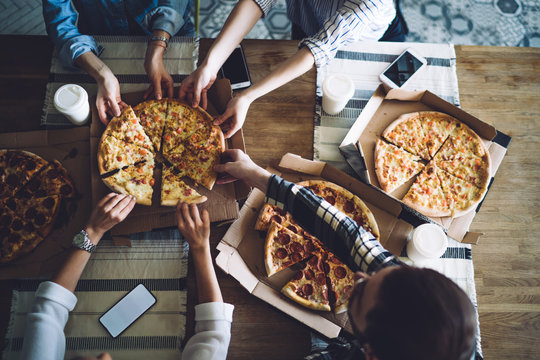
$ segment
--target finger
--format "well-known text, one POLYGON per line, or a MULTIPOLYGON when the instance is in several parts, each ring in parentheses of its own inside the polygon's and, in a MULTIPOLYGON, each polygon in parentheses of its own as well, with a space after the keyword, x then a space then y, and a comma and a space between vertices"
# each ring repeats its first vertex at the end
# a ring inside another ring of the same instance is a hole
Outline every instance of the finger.
POLYGON ((146 91, 143 96, 143 99, 146 100, 153 91, 153 86, 151 83, 150 85, 146 91))
POLYGON ((178 95, 178 98, 183 101, 187 94, 187 85, 184 84, 186 83, 181 83, 178 95))
POLYGON ((195 86, 193 94, 192 107, 197 107, 199 104, 200 100, 200 96, 203 89, 199 82, 195 86))
POLYGON ((207 108, 207 93, 204 89, 201 95, 201 107, 206 110, 207 108))
POLYGON ((230 108, 227 108, 223 114, 217 116, 214 121, 214 125, 220 125, 222 124, 234 114, 230 108))
POLYGON ((222 153, 221 158, 221 163, 233 162, 239 160, 241 156, 242 152, 241 150, 237 149, 227 149, 222 153))
POLYGON ((232 176, 228 175, 221 177, 217 179, 216 180, 216 184, 226 184, 234 182, 240 179, 238 179, 232 176))
POLYGON ((177 225, 179 229, 183 229, 184 227, 184 221, 182 211, 181 212, 182 204, 183 204, 181 200, 179 200, 177 204, 176 209, 177 225))
POLYGON ((120 211, 119 216, 121 220, 119 221, 123 221, 129 214, 132 211, 136 204, 136 198, 132 197, 131 199, 124 208, 120 211))
MULTIPOLYGON (((115 219, 116 217, 120 218, 119 213, 120 215, 121 211, 134 199, 132 197, 128 195, 124 195, 124 197, 119 201, 118 202, 111 210, 110 214, 111 218, 115 219)), ((120 221, 124 219, 122 217, 122 219, 120 221)))
POLYGON ((201 223, 201 220, 198 208, 197 207, 195 204, 190 204, 190 211, 191 217, 196 225, 201 223))
POLYGON ((238 126, 232 126, 231 128, 224 133, 224 138, 228 139, 229 138, 233 135, 238 131, 240 127, 238 126))
POLYGON ((174 89, 174 85, 172 81, 167 81, 165 85, 166 85, 166 96, 169 97, 173 97, 174 89))
POLYGON ((183 203, 182 206, 182 215, 183 213, 184 222, 187 228, 192 228, 194 227, 194 223, 190 215, 190 212, 189 207, 187 203, 183 203))
POLYGON ((120 194, 116 194, 115 196, 110 199, 109 200, 103 207, 103 210, 106 212, 110 212, 116 205, 120 200, 122 200, 125 195, 120 194))
POLYGON ((116 193, 112 192, 105 196, 99 201, 97 205, 98 207, 103 206, 113 197, 117 195, 116 193))
POLYGON ((202 221, 205 226, 208 226, 210 224, 210 220, 209 213, 206 209, 203 209, 202 212, 202 221))
POLYGON ((157 100, 161 100, 162 98, 162 92, 160 79, 158 79, 154 81, 153 86, 155 90, 154 93, 155 97, 157 100))
POLYGON ((97 108, 99 117, 103 124, 107 125, 109 121, 108 121, 105 104, 102 101, 98 100, 96 102, 96 106, 97 108))
POLYGON ((183 100, 185 101, 189 104, 192 103, 193 99, 193 94, 191 93, 187 93, 186 99, 183 100))
POLYGON ((120 116, 121 114, 119 106, 115 98, 109 97, 111 98, 108 98, 109 105, 115 117, 116 116, 120 116))
POLYGON ((121 111, 128 107, 128 104, 121 100, 118 103, 120 107, 121 111))

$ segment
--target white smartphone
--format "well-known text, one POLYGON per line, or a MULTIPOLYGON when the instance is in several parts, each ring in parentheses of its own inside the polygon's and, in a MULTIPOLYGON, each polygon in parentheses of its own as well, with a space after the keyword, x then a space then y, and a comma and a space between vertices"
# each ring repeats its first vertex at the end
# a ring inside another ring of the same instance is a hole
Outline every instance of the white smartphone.
POLYGON ((421 68, 425 66, 427 62, 425 58, 416 53, 413 49, 409 48, 402 53, 396 60, 389 65, 379 77, 382 83, 391 88, 399 88, 403 86, 415 75, 419 72, 421 68))
POLYGON ((223 65, 221 69, 221 74, 223 78, 229 79, 231 83, 231 87, 233 90, 246 88, 252 85, 249 72, 242 47, 238 45, 223 65))
POLYGON ((100 322, 114 339, 125 330, 145 312, 156 303, 156 299, 152 293, 142 284, 140 284, 127 294, 105 313, 99 319, 100 322))

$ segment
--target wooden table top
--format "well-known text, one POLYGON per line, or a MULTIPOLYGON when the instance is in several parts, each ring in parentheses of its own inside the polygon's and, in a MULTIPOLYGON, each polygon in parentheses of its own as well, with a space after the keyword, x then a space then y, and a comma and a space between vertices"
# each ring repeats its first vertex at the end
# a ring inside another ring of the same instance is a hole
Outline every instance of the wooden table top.
MULTIPOLYGON (((540 176, 540 60, 540 48, 456 46, 457 70, 462 108, 512 137, 512 142, 482 207, 471 226, 471 231, 484 232, 479 244, 472 247, 483 350, 486 359, 534 359, 540 351, 540 244, 535 240, 540 232, 540 188, 537 183, 540 176)), ((253 103, 248 113, 244 129, 247 152, 262 167, 280 159, 285 152, 292 152, 307 158, 312 158, 315 69, 253 103)), ((308 353, 310 340, 309 329, 262 301, 248 294, 234 279, 217 270, 224 299, 236 306, 228 359, 247 359, 255 356, 259 359, 297 358, 308 353)), ((45 37, 0 35, 0 48, 7 49, 0 56, 0 132, 38 129, 48 74, 52 46, 45 37)), ((245 40, 243 44, 252 79, 255 83, 296 50, 297 41, 245 40)), ((9 314, 10 290, 15 282, 3 280, 0 284, 0 337, 4 334, 9 314)), ((188 308, 192 309, 196 301, 195 278, 191 267, 188 279, 188 308)), ((216 245, 227 230, 227 226, 212 226, 211 242, 216 245)), ((193 311, 188 314, 188 337, 193 331, 193 311)), ((201 56, 206 52, 212 40, 202 39, 201 56)))

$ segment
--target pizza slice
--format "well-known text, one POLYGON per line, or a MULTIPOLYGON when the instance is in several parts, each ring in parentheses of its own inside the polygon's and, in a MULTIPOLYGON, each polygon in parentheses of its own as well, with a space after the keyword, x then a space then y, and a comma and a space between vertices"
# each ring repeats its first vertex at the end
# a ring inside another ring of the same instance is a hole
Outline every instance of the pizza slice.
POLYGON ((450 147, 451 141, 448 141, 434 158, 433 161, 437 166, 439 168, 453 175, 458 178, 475 185, 477 187, 482 189, 487 188, 491 174, 491 170, 490 157, 486 154, 482 157, 478 157, 471 154, 466 155, 460 152, 453 152, 447 153, 445 147, 446 146, 450 147))
POLYGON ((402 148, 415 155, 417 155, 426 160, 431 160, 427 146, 423 141, 425 136, 421 120, 420 121, 419 113, 403 114, 388 126, 385 130, 382 135, 387 141, 397 146, 402 148))
POLYGON ((136 115, 140 120, 140 122, 145 132, 152 142, 156 151, 159 152, 161 148, 162 137, 165 121, 167 117, 168 99, 162 99, 160 100, 150 100, 140 103, 133 109, 136 115))
POLYGON ((335 313, 339 314, 347 310, 348 303, 351 292, 354 286, 354 273, 349 268, 349 267, 339 260, 334 254, 327 252, 324 260, 326 276, 328 280, 329 292, 329 299, 335 313))
POLYGON ((212 148, 211 150, 205 151, 196 151, 187 149, 178 157, 169 156, 169 158, 176 167, 187 176, 198 183, 211 190, 217 178, 217 174, 214 170, 214 166, 220 163, 222 148, 212 148), (180 161, 177 160, 179 157, 180 161))
POLYGON ((24 220, 15 215, 11 210, 6 207, 2 207, 0 211, 0 263, 7 263, 29 252, 37 246, 43 239, 36 231, 35 227, 31 223, 24 220))
POLYGON ((445 150, 446 154, 450 151, 463 154, 468 157, 476 156, 481 158, 485 156, 488 152, 481 138, 471 129, 463 123, 459 122, 450 135, 448 139, 449 145, 445 144, 441 150, 445 150))
POLYGON ((307 261, 304 269, 297 271, 293 279, 286 284, 281 290, 283 294, 301 305, 314 310, 327 311, 331 311, 330 304, 328 298, 328 290, 324 268, 324 264, 323 255, 319 252, 315 252, 311 258, 307 261))
POLYGON ((425 170, 416 178, 416 180, 402 200, 406 204, 427 216, 437 216, 435 217, 449 216, 451 213, 448 202, 444 193, 440 179, 438 176, 436 165, 427 165, 425 170))
POLYGON ((47 161, 36 155, 26 151, 16 150, 0 150, 0 198, 8 197, 12 196, 28 182, 29 182, 32 177, 47 165, 47 161))
POLYGON ((420 162, 420 157, 412 154, 394 145, 385 142, 380 139, 377 139, 375 151, 375 171, 381 187, 385 192, 390 193, 405 183, 417 174, 424 168, 424 164, 420 162))
POLYGON ((287 228, 291 225, 295 226, 293 232, 298 233, 297 229, 291 215, 287 212, 277 207, 277 206, 266 203, 262 206, 257 219, 255 226, 255 230, 267 231, 273 221, 287 228))
POLYGON ((161 205, 166 206, 176 206, 179 201, 196 204, 206 202, 207 197, 199 193, 194 189, 182 181, 182 174, 173 167, 163 164, 161 188, 161 205))
POLYGON ((137 203, 150 206, 152 202, 153 186, 155 182, 153 177, 154 167, 154 162, 152 160, 125 168, 108 177, 103 179, 103 182, 113 191, 124 194, 133 196, 137 199, 137 203))
POLYGON ((113 136, 106 136, 102 138, 98 152, 98 164, 100 175, 102 175, 111 171, 121 169, 127 166, 143 161, 153 161, 153 153, 148 149, 135 144, 126 142, 113 136))
POLYGON ((193 133, 192 130, 193 127, 190 122, 190 115, 192 111, 190 106, 177 100, 169 99, 168 102, 168 113, 165 122, 163 134, 163 153, 166 154, 181 145, 183 141, 193 133), (187 116, 183 114, 187 112, 187 116))
POLYGON ((11 198, 6 200, 4 204, 8 208, 21 219, 28 223, 32 224, 33 228, 43 237, 47 236, 53 228, 59 208, 61 200, 61 195, 51 195, 53 196, 24 198, 11 198))
POLYGON ((41 197, 60 195, 67 198, 73 198, 75 195, 75 187, 67 171, 58 160, 53 160, 40 172, 27 183, 15 196, 20 198, 41 197))
POLYGON ((472 184, 454 176, 440 169, 437 169, 437 174, 441 182, 443 191, 445 195, 445 198, 451 211, 450 217, 454 217, 461 216, 475 208, 480 202, 486 192, 487 188, 482 189, 472 184))
POLYGON ((152 142, 146 134, 131 106, 129 106, 124 109, 119 117, 114 117, 110 122, 103 134, 103 136, 113 136, 122 141, 136 145, 136 146, 152 150, 153 146, 152 142))
POLYGON ((265 254, 264 258, 267 275, 270 276, 303 260, 309 257, 316 248, 312 241, 306 239, 301 235, 297 234, 275 222, 272 222, 267 233, 264 249, 265 249, 265 254))
POLYGON ((458 123, 456 119, 446 114, 438 112, 431 112, 428 111, 424 112, 420 112, 419 119, 420 117, 423 129, 424 137, 423 141, 427 148, 431 159, 441 147, 450 134, 454 129, 458 123))

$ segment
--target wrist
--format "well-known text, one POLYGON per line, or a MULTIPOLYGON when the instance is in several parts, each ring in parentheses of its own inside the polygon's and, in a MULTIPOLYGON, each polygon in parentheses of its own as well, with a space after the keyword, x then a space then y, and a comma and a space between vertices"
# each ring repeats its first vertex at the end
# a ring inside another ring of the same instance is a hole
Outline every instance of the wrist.
POLYGON ((93 227, 89 225, 87 225, 84 229, 88 235, 88 237, 92 243, 92 244, 97 245, 101 239, 104 233, 100 230, 98 230, 93 227))
POLYGON ((211 61, 209 57, 207 57, 200 66, 201 71, 210 73, 212 75, 216 77, 220 66, 218 61, 211 61))

